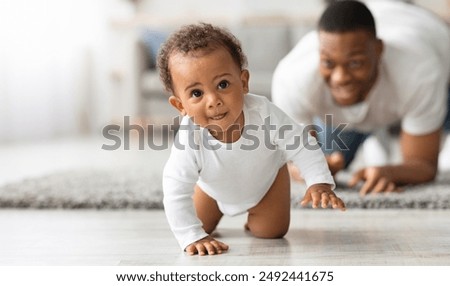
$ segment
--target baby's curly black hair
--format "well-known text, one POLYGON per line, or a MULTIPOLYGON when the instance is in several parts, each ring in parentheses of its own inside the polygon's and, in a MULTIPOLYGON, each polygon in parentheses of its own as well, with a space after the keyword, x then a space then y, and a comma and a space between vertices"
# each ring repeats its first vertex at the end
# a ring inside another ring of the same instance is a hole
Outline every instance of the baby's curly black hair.
POLYGON ((173 85, 169 67, 169 60, 171 55, 175 52, 180 52, 184 54, 200 50, 207 49, 213 50, 222 47, 227 49, 234 60, 241 70, 245 69, 247 65, 247 60, 242 50, 240 42, 235 36, 226 29, 206 23, 201 23, 184 26, 170 36, 162 46, 159 52, 157 62, 160 78, 165 88, 169 92, 173 92, 173 85))

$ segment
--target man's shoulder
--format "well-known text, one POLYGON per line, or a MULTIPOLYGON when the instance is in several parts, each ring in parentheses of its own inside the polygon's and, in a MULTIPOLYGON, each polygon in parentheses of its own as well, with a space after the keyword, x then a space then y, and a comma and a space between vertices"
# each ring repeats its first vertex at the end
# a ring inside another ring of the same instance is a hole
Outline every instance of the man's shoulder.
POLYGON ((402 48, 402 49, 417 48, 437 47, 442 48, 447 45, 448 51, 448 42, 450 34, 448 29, 448 25, 441 18, 429 11, 419 6, 407 3, 396 1, 372 1, 367 4, 374 16, 377 26, 377 33, 382 40, 402 48))
POLYGON ((396 85, 403 86, 404 89, 408 87, 404 85, 413 85, 409 87, 425 84, 429 81, 424 79, 430 79, 430 82, 434 82, 440 78, 445 69, 442 65, 442 61, 441 57, 433 52, 431 48, 424 46, 420 48, 414 47, 401 47, 388 43, 385 44, 385 50, 383 56, 382 64, 387 75, 386 76, 388 80, 396 85))

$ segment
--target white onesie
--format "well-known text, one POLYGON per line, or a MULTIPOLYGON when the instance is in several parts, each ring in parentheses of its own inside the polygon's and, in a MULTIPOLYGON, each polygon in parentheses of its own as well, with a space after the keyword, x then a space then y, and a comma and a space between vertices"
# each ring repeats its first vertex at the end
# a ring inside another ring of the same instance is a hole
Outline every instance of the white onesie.
POLYGON ((293 162, 300 170, 308 187, 314 184, 325 183, 334 186, 334 181, 329 170, 324 156, 314 137, 308 135, 307 128, 298 124, 272 103, 266 97, 247 94, 244 98, 244 115, 245 125, 241 138, 233 143, 223 143, 215 139, 207 129, 199 127, 188 116, 182 119, 179 131, 173 144, 170 156, 164 168, 163 183, 165 212, 171 228, 182 249, 207 235, 203 229, 202 224, 196 215, 192 199, 195 183, 211 197, 216 200, 221 211, 226 215, 232 216, 246 212, 250 208, 258 204, 272 184, 280 168, 289 161, 293 162))

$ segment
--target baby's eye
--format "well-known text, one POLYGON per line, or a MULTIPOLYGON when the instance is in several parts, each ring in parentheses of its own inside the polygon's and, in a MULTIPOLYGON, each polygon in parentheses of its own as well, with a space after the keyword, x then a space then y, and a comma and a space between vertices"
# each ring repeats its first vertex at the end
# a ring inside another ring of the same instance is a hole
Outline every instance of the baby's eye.
POLYGON ((202 96, 203 92, 197 89, 196 89, 192 91, 191 94, 192 97, 198 97, 202 96))
POLYGON ((221 81, 218 85, 219 89, 224 89, 228 87, 229 86, 229 82, 225 80, 221 81))

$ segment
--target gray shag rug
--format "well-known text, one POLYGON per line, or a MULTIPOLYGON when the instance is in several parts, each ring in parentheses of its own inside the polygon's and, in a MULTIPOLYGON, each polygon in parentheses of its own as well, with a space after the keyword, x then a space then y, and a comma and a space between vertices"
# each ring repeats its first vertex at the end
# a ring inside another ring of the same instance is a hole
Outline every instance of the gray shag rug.
MULTIPOLYGON (((0 208, 27 208, 42 209, 46 208, 73 209, 87 208, 100 209, 163 209, 162 198, 161 174, 148 172, 144 169, 134 169, 122 169, 100 170, 73 170, 25 180, 0 186, 0 208)), ((426 209, 450 209, 450 172, 440 173, 435 182, 421 185, 405 187, 403 193, 372 195, 360 197, 356 189, 348 189, 338 180, 338 187, 336 191, 346 204, 348 209, 354 208, 375 209, 398 209, 403 208, 426 209)), ((298 203, 302 196, 304 189, 292 194, 292 208, 302 208, 298 203)))

